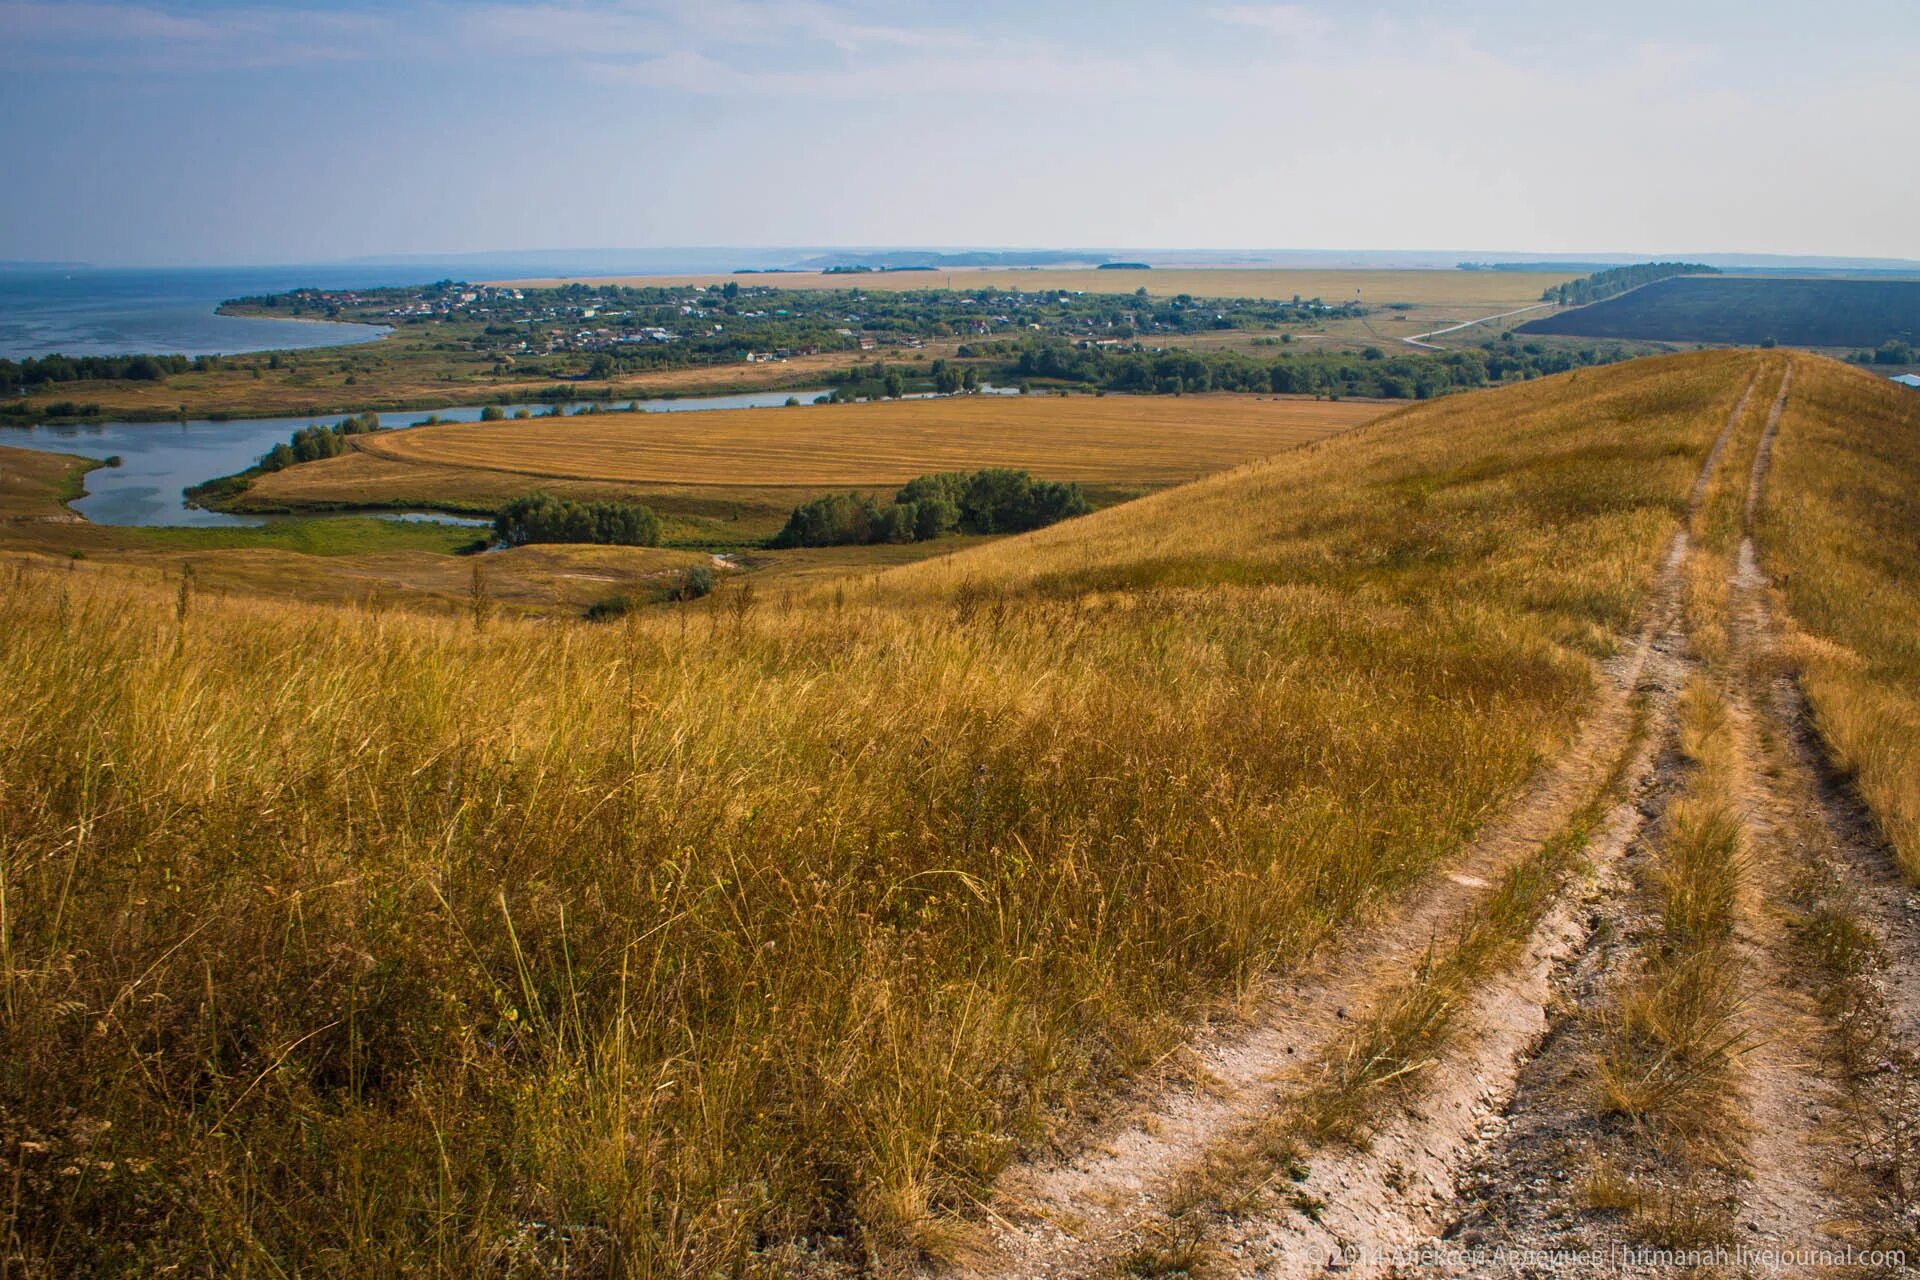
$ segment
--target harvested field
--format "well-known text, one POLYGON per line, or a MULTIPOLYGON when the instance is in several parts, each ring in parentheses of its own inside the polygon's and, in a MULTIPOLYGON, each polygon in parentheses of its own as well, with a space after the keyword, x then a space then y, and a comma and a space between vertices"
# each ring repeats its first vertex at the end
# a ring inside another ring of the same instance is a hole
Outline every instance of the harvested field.
MULTIPOLYGON (((1158 486, 1187 480, 1333 434, 1382 415, 1384 404, 1241 397, 982 397, 675 415, 615 414, 524 422, 438 426, 360 439, 361 451, 389 462, 513 473, 533 478, 699 486, 850 486, 899 484, 922 473, 996 466, 1022 468, 1049 479, 1158 486)), ((298 469, 261 491, 289 500, 317 496, 298 469)))

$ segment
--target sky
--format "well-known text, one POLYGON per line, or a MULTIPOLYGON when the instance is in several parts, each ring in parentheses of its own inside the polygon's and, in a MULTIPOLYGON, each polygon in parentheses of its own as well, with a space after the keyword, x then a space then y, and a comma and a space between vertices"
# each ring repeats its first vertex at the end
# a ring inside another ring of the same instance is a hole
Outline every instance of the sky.
POLYGON ((0 208, 0 259, 64 259, 116 264, 316 262, 364 255, 686 245, 991 246, 1787 253, 1920 257, 1920 31, 1910 0, 1451 0, 1447 3, 1026 0, 528 0, 362 3, 0 0, 0 109, 12 145, 0 208))

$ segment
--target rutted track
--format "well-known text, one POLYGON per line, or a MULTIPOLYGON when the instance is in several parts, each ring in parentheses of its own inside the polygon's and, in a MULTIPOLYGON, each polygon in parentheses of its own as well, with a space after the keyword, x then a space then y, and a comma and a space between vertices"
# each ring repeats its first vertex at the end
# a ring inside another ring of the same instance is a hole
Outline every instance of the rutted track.
MULTIPOLYGON (((1865 1097, 1846 1098, 1831 1066, 1838 1030, 1822 1016, 1818 975, 1807 973, 1793 934, 1800 886, 1837 876, 1840 896, 1859 905, 1886 958, 1880 984, 1892 1026, 1880 1072, 1913 1075, 1913 1036, 1920 989, 1920 937, 1890 853, 1878 845, 1864 816, 1826 768, 1797 686, 1781 671, 1779 630, 1753 536, 1770 456, 1793 380, 1789 362, 1757 443, 1744 504, 1744 532, 1732 573, 1726 619, 1729 653, 1716 676, 1729 710, 1735 791, 1746 840, 1734 948, 1740 973, 1737 1019, 1743 1048, 1737 1070, 1733 1137, 1745 1157, 1717 1181, 1756 1272, 1811 1274, 1816 1252, 1882 1246, 1904 1229, 1848 1175, 1870 1158, 1863 1129, 1883 1133, 1913 1122, 1911 1114, 1886 1114, 1901 1099, 1897 1080, 1870 1084, 1865 1097)), ((1636 948, 1652 945, 1653 929, 1627 901, 1600 904, 1600 943, 1560 978, 1563 1015, 1526 1069, 1512 1106, 1485 1126, 1459 1205, 1430 1244, 1450 1260, 1438 1272, 1453 1275, 1528 1275, 1527 1251, 1578 1251, 1556 1267, 1556 1275, 1663 1274, 1661 1266, 1631 1266, 1622 1248, 1648 1244, 1615 1213, 1596 1211, 1576 1185, 1595 1155, 1592 1081, 1582 1074, 1598 1056, 1605 1025, 1594 1013, 1625 987, 1636 948)), ((1665 1195, 1658 1152, 1637 1194, 1665 1195)), ((1652 797, 1655 819, 1666 797, 1652 797)))
MULTIPOLYGON (((1655 583, 1646 621, 1622 657, 1609 664, 1597 706, 1571 749, 1546 768, 1515 808, 1485 831, 1459 862, 1354 940, 1319 973, 1266 1005, 1247 1031, 1193 1047, 1211 1087, 1168 1089, 1140 1100, 1131 1123, 1079 1159, 1017 1168, 1006 1177, 993 1215, 1005 1226, 960 1265, 970 1277, 1109 1274, 1123 1253, 1164 1233, 1179 1182, 1216 1149, 1287 1105, 1300 1089, 1299 1066, 1327 1050, 1352 1023, 1347 1014, 1388 992, 1490 892, 1489 885, 1536 854, 1614 785, 1588 855, 1595 871, 1549 907, 1512 962, 1476 992, 1470 1017, 1473 1031, 1452 1039, 1423 1078, 1414 1106, 1380 1126, 1368 1151, 1329 1150, 1318 1153, 1300 1191, 1328 1206, 1318 1223, 1300 1215, 1237 1224, 1217 1246, 1238 1254, 1238 1268, 1269 1274, 1305 1274, 1325 1266, 1330 1253, 1353 1243, 1375 1248, 1413 1243, 1437 1227, 1483 1117, 1509 1097, 1521 1062, 1546 1030, 1553 975, 1590 945, 1590 900, 1608 889, 1615 864, 1643 823, 1643 790, 1653 785, 1660 744, 1671 735, 1672 704, 1685 674, 1681 602, 1690 543, 1685 528, 1675 534, 1655 583)), ((1688 500, 1696 511, 1759 378, 1756 371, 1710 448, 1688 500)))
POLYGON ((1751 1074, 1755 1118, 1753 1208, 1756 1225, 1791 1244, 1835 1244, 1823 1222, 1792 1221, 1793 1208, 1808 1199, 1807 1182, 1851 1189, 1854 1202, 1830 1206, 1867 1231, 1867 1241, 1920 1237, 1920 1219, 1909 1204, 1907 1223, 1874 1221, 1885 1209, 1850 1171, 1872 1163, 1879 1133, 1913 1129, 1920 1120, 1912 1111, 1920 1081, 1920 898, 1909 890, 1864 809, 1828 763, 1803 694, 1783 662, 1783 633, 1757 541, 1757 517, 1793 375, 1790 365, 1755 453, 1746 499, 1736 573, 1732 631, 1747 680, 1748 756, 1771 784, 1754 795, 1753 813, 1765 856, 1784 874, 1811 875, 1869 933, 1877 950, 1877 970, 1850 1017, 1880 1026, 1877 1077, 1848 1092, 1836 1084, 1815 1090, 1799 1064, 1757 1061, 1751 1074))

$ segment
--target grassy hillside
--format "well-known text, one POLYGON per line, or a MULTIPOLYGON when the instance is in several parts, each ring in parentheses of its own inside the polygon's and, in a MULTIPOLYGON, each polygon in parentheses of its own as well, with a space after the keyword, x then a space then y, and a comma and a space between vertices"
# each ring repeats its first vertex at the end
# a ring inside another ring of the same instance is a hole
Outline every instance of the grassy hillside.
POLYGON ((16 564, 0 593, 0 1128, 10 1246, 28 1274, 527 1274, 689 1274, 768 1266, 803 1238, 853 1257, 936 1245, 1014 1152, 1083 1117, 1114 1083, 1158 1063, 1188 1027, 1265 988, 1447 859, 1568 733, 1591 694, 1593 665, 1636 611, 1705 453, 1759 358, 1715 353, 1630 364, 1422 406, 1324 443, 1020 539, 804 593, 736 592, 618 625, 428 617, 200 596, 190 584, 143 585, 88 561, 53 573, 16 564))
POLYGON ((1912 882, 1920 883, 1920 703, 1920 462, 1920 396, 1877 376, 1830 361, 1801 361, 1774 451, 1770 500, 1762 507, 1760 536, 1803 637, 1795 654, 1822 733, 1838 762, 1852 773, 1912 882))

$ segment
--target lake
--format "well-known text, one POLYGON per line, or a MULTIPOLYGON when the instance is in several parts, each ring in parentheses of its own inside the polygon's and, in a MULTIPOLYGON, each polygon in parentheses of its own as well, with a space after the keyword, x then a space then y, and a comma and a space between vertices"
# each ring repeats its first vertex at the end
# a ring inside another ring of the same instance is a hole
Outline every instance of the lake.
MULTIPOLYGON (((279 517, 237 515, 188 507, 182 490, 213 478, 240 472, 303 426, 338 423, 346 414, 324 416, 173 423, 113 423, 0 427, 0 444, 104 459, 116 455, 123 460, 121 466, 96 469, 85 476, 87 495, 70 504, 73 510, 96 523, 111 525, 212 527, 258 525, 279 517)), ((791 395, 805 401, 821 393, 815 389, 782 391, 638 402, 644 412, 669 412, 782 406, 791 395)), ((383 427, 405 427, 427 419, 429 411, 414 410, 379 414, 383 427)), ((444 422, 479 420, 481 405, 430 411, 444 422)), ((502 406, 509 417, 522 407, 539 416, 552 410, 546 405, 502 406)), ((409 513, 420 519, 431 513, 409 513)))
POLYGON ((380 326, 216 315, 215 308, 226 299, 279 293, 298 288, 357 289, 419 285, 445 278, 479 280, 563 276, 712 273, 789 261, 798 250, 706 249, 487 254, 386 261, 234 267, 172 268, 0 267, 0 357, 15 360, 58 353, 70 355, 179 354, 191 356, 335 346, 370 341, 388 331, 380 326))
POLYGON ((138 353, 203 355, 347 345, 375 340, 389 331, 384 326, 216 315, 218 304, 232 297, 296 288, 312 282, 304 268, 277 271, 181 270, 77 270, 68 272, 0 271, 0 358, 17 359, 59 353, 76 356, 138 353))

